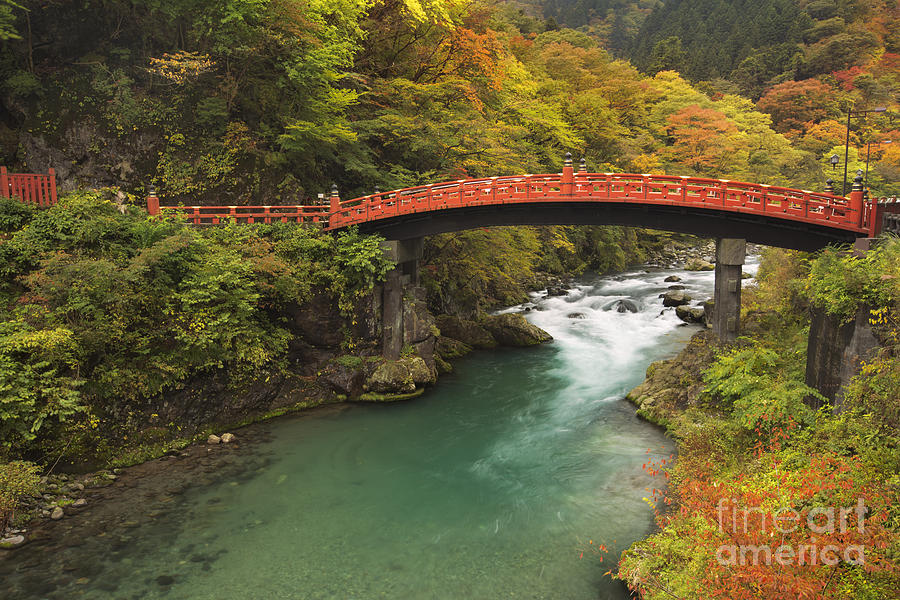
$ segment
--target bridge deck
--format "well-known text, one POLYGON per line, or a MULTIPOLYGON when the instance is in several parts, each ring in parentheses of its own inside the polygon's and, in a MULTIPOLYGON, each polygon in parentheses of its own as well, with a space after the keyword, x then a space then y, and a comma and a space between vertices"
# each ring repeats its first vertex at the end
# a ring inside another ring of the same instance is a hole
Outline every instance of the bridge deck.
MULTIPOLYGON (((847 241, 873 233, 873 210, 856 190, 847 198, 833 194, 727 180, 681 176, 574 172, 568 164, 561 173, 478 178, 444 182, 378 193, 342 201, 335 190, 326 205, 205 207, 185 206, 169 208, 196 224, 215 224, 226 218, 242 222, 284 222, 317 223, 331 230, 357 225, 368 231, 379 231, 395 239, 478 226, 513 224, 620 224, 694 232, 701 234, 741 236, 765 243, 801 248, 816 248, 832 242, 847 241)), ((155 207, 148 203, 151 214, 159 212, 158 199, 155 207)))

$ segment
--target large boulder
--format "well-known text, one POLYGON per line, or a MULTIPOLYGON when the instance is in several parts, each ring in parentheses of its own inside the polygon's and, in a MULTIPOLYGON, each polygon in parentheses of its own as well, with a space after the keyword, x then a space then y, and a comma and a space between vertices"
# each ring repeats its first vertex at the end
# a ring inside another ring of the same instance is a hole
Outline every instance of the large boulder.
POLYGON ((699 258, 694 257, 687 261, 684 267, 685 270, 690 271, 711 271, 715 269, 715 265, 709 262, 699 258))
POLYGON ((500 345, 517 347, 532 346, 552 340, 552 336, 545 331, 528 322, 521 314, 508 313, 500 315, 488 317, 482 320, 483 325, 500 345))
POLYGON ((676 316, 683 321, 690 323, 703 323, 705 319, 705 311, 704 307, 700 306, 691 307, 687 305, 680 305, 676 307, 676 316))
POLYGON ((674 307, 689 304, 692 299, 690 295, 686 294, 683 290, 670 290, 663 294, 662 295, 664 307, 674 307))
POLYGON ((435 351, 442 359, 447 360, 458 358, 464 356, 472 351, 472 347, 463 342, 453 338, 441 335, 437 338, 435 351))
POLYGON ((498 343, 487 329, 478 323, 458 317, 446 315, 441 315, 436 318, 437 327, 440 329, 441 335, 463 342, 465 344, 474 348, 487 349, 497 347, 498 343))
POLYGON ((382 394, 387 393, 391 394, 398 393, 404 394, 415 392, 416 388, 435 381, 435 376, 432 370, 421 357, 415 356, 400 359, 396 361, 385 361, 378 366, 366 382, 366 387, 371 391, 382 394))
POLYGON ((366 378, 365 360, 361 357, 349 355, 344 355, 331 360, 320 373, 319 379, 336 393, 348 397, 357 397, 362 393, 366 378))

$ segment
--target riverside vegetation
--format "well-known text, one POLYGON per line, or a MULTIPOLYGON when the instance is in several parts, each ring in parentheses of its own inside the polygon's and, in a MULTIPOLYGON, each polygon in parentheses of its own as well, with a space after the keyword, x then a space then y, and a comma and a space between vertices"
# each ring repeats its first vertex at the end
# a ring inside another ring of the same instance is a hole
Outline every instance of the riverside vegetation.
MULTIPOLYGON (((846 109, 897 104, 897 3, 868 0, 750 3, 740 12, 724 2, 618 2, 300 1, 115 0, 87 3, 0 0, 0 162, 20 170, 55 168, 66 199, 46 212, 4 200, 0 216, 0 461, 0 520, 12 519, 18 496, 34 492, 41 466, 86 458, 110 466, 137 461, 206 434, 211 423, 233 422, 348 396, 339 381, 347 369, 374 370, 378 364, 367 297, 389 265, 378 251, 378 240, 349 232, 333 238, 302 227, 263 226, 194 230, 172 221, 148 221, 138 207, 152 181, 164 201, 198 204, 270 204, 299 202, 337 183, 344 197, 463 176, 558 171, 566 149, 586 157, 590 169, 723 177, 819 189, 832 171, 826 157, 842 153, 846 109), (203 398, 199 414, 165 414, 163 398, 203 398), (223 396, 251 399, 228 406, 223 396)), ((636 397, 642 414, 671 428, 681 442, 681 458, 670 475, 671 499, 680 509, 660 515, 661 532, 627 552, 619 574, 646 597, 697 597, 704 588, 721 597, 782 597, 788 589, 812 597, 882 598, 896 588, 896 454, 896 246, 889 244, 862 262, 831 251, 812 258, 774 252, 767 256, 759 291, 745 298, 750 336, 720 355, 700 342, 685 372, 675 363, 651 369, 649 391, 636 397), (710 493, 791 501, 809 506, 844 501, 833 489, 811 497, 819 479, 846 472, 841 493, 865 495, 880 520, 872 531, 875 561, 865 568, 841 565, 832 572, 722 569, 710 563, 710 493), (868 303, 885 347, 846 391, 845 410, 836 416, 806 408, 802 369, 808 304, 847 316, 861 298, 868 303)), ((679 242, 678 236, 615 228, 494 228, 428 238, 422 278, 429 310, 472 321, 491 308, 520 301, 528 288, 589 269, 613 272, 679 242)), ((888 114, 852 122, 848 168, 861 170, 868 141, 899 140, 888 114)), ((900 145, 872 144, 868 184, 881 195, 897 194, 900 145)), ((444 341, 447 357, 466 349, 444 341)))
POLYGON ((700 333, 677 358, 651 365, 646 382, 629 394, 645 418, 664 425, 678 441, 679 457, 672 468, 648 465, 664 474, 668 488, 657 516, 660 531, 624 552, 618 575, 645 598, 895 598, 900 580, 900 474, 900 423, 897 309, 900 301, 900 242, 892 238, 862 259, 830 248, 818 256, 768 249, 759 268, 758 287, 746 289, 742 311, 746 331, 734 346, 721 349, 700 333), (816 307, 839 319, 852 319, 862 304, 882 346, 848 385, 837 412, 828 404, 815 411, 806 400, 819 394, 803 382, 810 307, 816 307), (721 547, 760 547, 766 545, 808 549, 807 561, 724 563, 717 560, 721 547), (815 530, 805 524, 810 512, 855 506, 861 498, 868 510, 863 528, 815 530), (784 535, 755 515, 745 530, 742 509, 755 507, 770 516, 789 507, 797 511, 804 525, 784 535), (829 545, 842 550, 853 544, 865 549, 864 565, 845 560, 812 566, 810 555, 829 545), (733 528, 732 511, 736 508, 738 525, 733 528), (726 518, 718 512, 724 500, 726 518))

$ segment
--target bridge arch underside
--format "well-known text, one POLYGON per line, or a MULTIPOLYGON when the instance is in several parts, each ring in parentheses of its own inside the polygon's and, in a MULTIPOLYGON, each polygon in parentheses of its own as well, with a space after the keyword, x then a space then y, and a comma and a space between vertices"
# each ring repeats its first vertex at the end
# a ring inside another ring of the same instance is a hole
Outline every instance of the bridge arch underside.
POLYGON ((471 206, 407 214, 370 221, 359 225, 360 231, 367 233, 378 233, 390 240, 402 240, 437 234, 491 226, 536 225, 615 225, 662 230, 714 238, 743 238, 749 242, 797 250, 814 251, 831 244, 852 243, 860 234, 845 230, 794 220, 770 216, 712 209, 665 205, 606 202, 566 202, 555 201, 542 203, 471 206))

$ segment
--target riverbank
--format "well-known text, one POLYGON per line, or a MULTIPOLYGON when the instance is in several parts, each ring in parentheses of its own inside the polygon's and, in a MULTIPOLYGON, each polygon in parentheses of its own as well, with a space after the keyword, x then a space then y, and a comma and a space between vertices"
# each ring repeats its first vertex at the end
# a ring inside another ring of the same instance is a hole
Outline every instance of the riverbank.
MULTIPOLYGON (((678 460, 672 465, 650 464, 665 477, 664 510, 656 515, 658 530, 622 553, 617 576, 645 600, 706 597, 845 599, 896 598, 900 583, 896 510, 900 496, 895 387, 887 388, 883 373, 892 372, 887 354, 880 354, 847 386, 840 411, 811 409, 808 399, 826 400, 804 384, 810 297, 827 290, 821 297, 834 304, 841 298, 857 298, 842 287, 863 281, 892 282, 894 277, 883 272, 850 278, 843 269, 835 274, 834 255, 819 257, 808 263, 786 251, 768 250, 760 269, 759 286, 744 292, 741 339, 728 347, 717 344, 706 331, 696 334, 679 356, 649 365, 646 380, 627 395, 642 417, 665 427, 678 446, 678 460), (862 504, 865 508, 854 529, 821 527, 812 518, 816 513, 829 514, 862 504), (771 532, 774 515, 794 514, 801 526, 785 529, 773 540, 771 532), (738 527, 722 514, 750 520, 738 527)), ((895 325, 875 317, 870 321, 886 344, 893 344, 895 325)), ((849 266, 868 270, 878 256, 849 266)))

